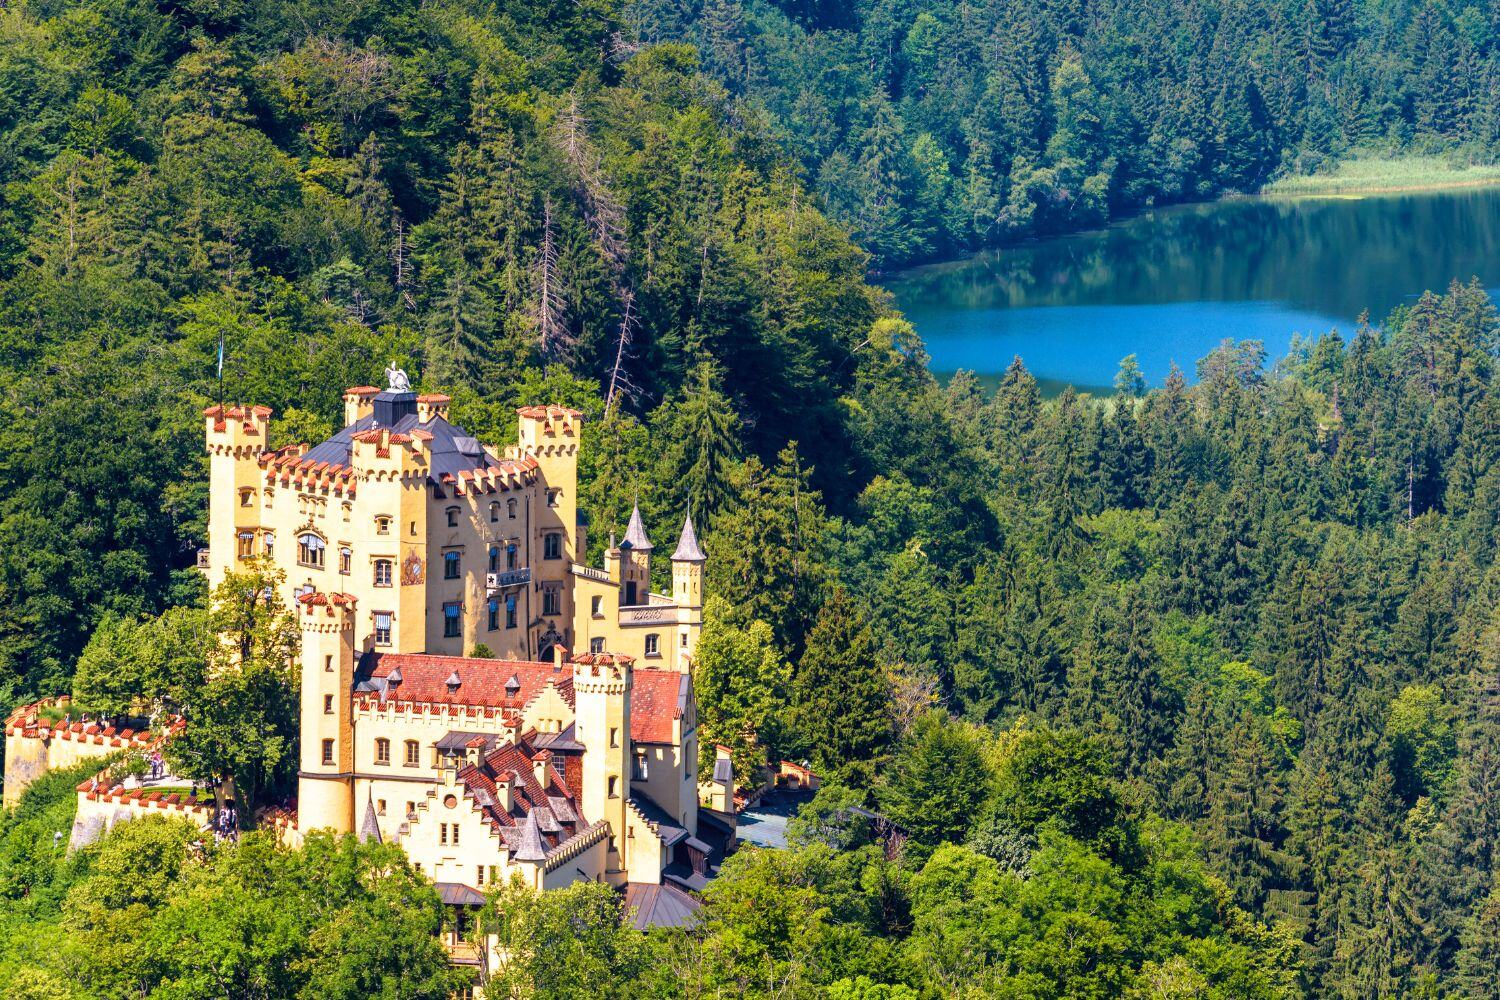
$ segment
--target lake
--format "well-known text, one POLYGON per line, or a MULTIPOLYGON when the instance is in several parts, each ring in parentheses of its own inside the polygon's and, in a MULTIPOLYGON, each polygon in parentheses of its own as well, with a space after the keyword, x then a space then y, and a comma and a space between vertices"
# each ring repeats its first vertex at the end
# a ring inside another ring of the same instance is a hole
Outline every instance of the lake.
POLYGON ((1150 384, 1160 385, 1174 361, 1192 378, 1196 362, 1225 338, 1262 340, 1272 361, 1286 354, 1295 336, 1316 336, 1336 328, 1348 338, 1365 310, 1378 325, 1395 306, 1476 275, 1491 290, 1500 286, 1500 186, 1453 191, 1354 198, 1245 199, 1155 211, 1099 231, 1000 248, 965 260, 925 266, 891 276, 885 283, 926 342, 934 372, 944 377, 963 367, 992 381, 1018 354, 1038 380, 1053 391, 1067 384, 1094 391, 1111 385, 1121 357, 1135 353, 1150 384))

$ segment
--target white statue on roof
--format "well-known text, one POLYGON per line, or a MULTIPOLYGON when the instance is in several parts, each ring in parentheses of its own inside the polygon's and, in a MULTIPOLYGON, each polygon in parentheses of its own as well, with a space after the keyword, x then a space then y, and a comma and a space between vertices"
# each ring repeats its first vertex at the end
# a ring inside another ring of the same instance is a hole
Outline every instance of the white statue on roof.
POLYGON ((391 365, 385 371, 388 382, 388 390, 395 392, 407 392, 412 389, 407 374, 392 361, 391 365))

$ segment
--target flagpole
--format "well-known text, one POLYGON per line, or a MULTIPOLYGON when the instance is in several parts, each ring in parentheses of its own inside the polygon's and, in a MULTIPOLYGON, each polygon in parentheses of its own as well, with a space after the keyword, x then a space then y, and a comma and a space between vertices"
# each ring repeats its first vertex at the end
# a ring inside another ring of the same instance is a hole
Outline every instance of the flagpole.
POLYGON ((222 328, 219 336, 217 366, 218 396, 218 403, 221 409, 221 411, 224 404, 223 387, 223 375, 225 355, 225 337, 222 328))

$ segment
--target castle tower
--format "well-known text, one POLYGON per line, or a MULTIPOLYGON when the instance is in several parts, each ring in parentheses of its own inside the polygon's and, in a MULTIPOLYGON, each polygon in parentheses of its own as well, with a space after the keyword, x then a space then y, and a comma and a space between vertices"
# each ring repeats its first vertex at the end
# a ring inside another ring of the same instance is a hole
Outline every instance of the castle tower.
POLYGON ((577 740, 584 745, 581 806, 587 821, 607 820, 611 833, 606 861, 606 879, 615 886, 624 883, 627 863, 626 815, 629 792, 631 743, 630 726, 632 676, 631 657, 602 654, 582 654, 574 661, 575 731, 577 740))
POLYGON ((688 671, 702 625, 703 576, 706 557, 698 543, 690 514, 685 519, 679 541, 671 557, 673 597, 677 610, 677 639, 671 659, 674 668, 683 672, 688 671))
POLYGON ((565 642, 572 642, 570 623, 574 616, 570 578, 570 565, 582 559, 578 527, 577 468, 583 413, 560 406, 530 406, 519 408, 518 444, 508 451, 508 457, 519 459, 530 458, 537 463, 542 489, 538 494, 539 500, 528 514, 531 533, 526 553, 543 614, 534 639, 539 655, 545 655, 539 636, 552 632, 562 636, 565 642))
POLYGON ((226 574, 236 569, 239 559, 261 554, 263 472, 258 461, 268 447, 269 427, 272 410, 262 406, 249 407, 216 405, 204 409, 206 449, 210 457, 209 554, 207 569, 210 590, 222 582, 226 574))
POLYGON ((624 539, 620 546, 622 553, 622 577, 620 603, 622 607, 648 604, 650 587, 650 554, 653 548, 645 532, 639 508, 637 503, 633 508, 624 539))
POLYGON ((338 833, 354 831, 352 716, 352 692, 355 663, 354 647, 355 599, 346 593, 311 593, 298 599, 298 616, 301 629, 301 743, 298 800, 298 825, 303 831, 327 827, 338 833))
MULTIPOLYGON (((362 577, 373 580, 373 563, 379 560, 389 565, 388 575, 366 592, 369 614, 390 617, 390 652, 420 652, 437 647, 433 641, 441 636, 441 599, 426 586, 433 570, 429 557, 429 511, 427 481, 431 464, 428 442, 431 436, 421 429, 395 433, 391 428, 419 411, 416 393, 386 389, 368 399, 373 425, 352 435, 349 462, 359 487, 355 521, 350 528, 359 552, 368 554, 368 562, 352 569, 362 577)), ((373 648, 374 636, 371 620, 360 623, 361 647, 373 648)))

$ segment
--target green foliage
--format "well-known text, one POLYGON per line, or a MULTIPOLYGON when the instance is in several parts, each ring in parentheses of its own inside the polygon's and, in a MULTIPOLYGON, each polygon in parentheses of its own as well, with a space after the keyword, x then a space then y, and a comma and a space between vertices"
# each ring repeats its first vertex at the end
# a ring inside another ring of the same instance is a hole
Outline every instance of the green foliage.
POLYGON ((783 747, 784 710, 788 702, 789 669, 775 646, 770 625, 755 620, 741 626, 727 602, 715 594, 705 603, 703 628, 695 652, 694 686, 698 705, 699 747, 699 773, 711 774, 716 745, 729 746, 737 782, 751 788, 758 784, 757 776, 768 762, 777 760, 783 747))
POLYGON ((820 770, 831 772, 851 763, 868 760, 884 750, 893 736, 888 673, 864 616, 846 592, 837 588, 823 607, 807 641, 807 647, 792 680, 792 716, 797 739, 820 770))
MULTIPOLYGON (((705 5, 629 0, 626 17, 661 37, 695 42, 709 74, 776 125, 828 209, 887 268, 1022 236, 1090 226, 1157 205, 1256 190, 1273 178, 1314 172, 1353 158, 1350 184, 1398 186, 1491 176, 1500 133, 1493 111, 1497 60, 1494 20, 1482 5, 1305 3, 1265 0, 1184 8, 1138 0, 1102 6, 993 0, 961 6, 950 3, 794 3, 787 0, 725 0, 705 5), (1381 177, 1381 166, 1397 151, 1436 154, 1408 161, 1416 168, 1381 177)), ((1342 189, 1341 177, 1302 185, 1294 175, 1283 186, 1342 189)))

